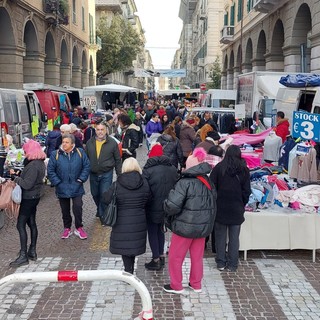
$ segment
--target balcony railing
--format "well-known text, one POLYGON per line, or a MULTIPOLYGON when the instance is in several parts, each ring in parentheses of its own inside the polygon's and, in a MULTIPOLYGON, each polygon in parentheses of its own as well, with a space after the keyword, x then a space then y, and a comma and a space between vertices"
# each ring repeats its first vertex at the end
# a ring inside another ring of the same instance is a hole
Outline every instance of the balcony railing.
POLYGON ((267 13, 274 9, 275 7, 279 2, 278 0, 253 0, 253 2, 252 6, 255 10, 263 13, 267 13))
POLYGON ((51 25, 57 26, 58 24, 67 25, 69 24, 69 4, 68 0, 43 0, 43 10, 46 14, 45 18, 47 22, 51 25))
POLYGON ((234 34, 234 26, 224 26, 222 30, 221 31, 221 37, 220 42, 226 44, 232 42, 234 34))
POLYGON ((113 12, 118 12, 116 13, 122 14, 123 10, 122 9, 122 4, 127 3, 127 0, 126 2, 121 0, 97 0, 95 1, 97 9, 98 8, 101 8, 109 10, 113 12))

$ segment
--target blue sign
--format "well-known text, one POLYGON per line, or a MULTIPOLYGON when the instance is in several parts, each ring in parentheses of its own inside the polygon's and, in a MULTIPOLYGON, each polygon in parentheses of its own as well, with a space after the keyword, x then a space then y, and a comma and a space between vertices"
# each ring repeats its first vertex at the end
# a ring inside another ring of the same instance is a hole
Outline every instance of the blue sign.
POLYGON ((293 119, 292 134, 294 138, 300 138, 304 140, 312 140, 318 142, 320 141, 320 114, 317 114, 309 113, 302 111, 304 112, 293 112, 293 119))

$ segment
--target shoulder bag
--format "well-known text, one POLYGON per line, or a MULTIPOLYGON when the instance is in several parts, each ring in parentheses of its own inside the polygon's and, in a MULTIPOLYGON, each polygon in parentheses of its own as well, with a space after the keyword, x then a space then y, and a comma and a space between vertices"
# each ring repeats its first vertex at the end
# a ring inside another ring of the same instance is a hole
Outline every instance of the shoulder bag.
POLYGON ((114 188, 114 189, 111 201, 103 213, 102 217, 101 218, 101 223, 104 225, 109 226, 111 227, 115 225, 117 218, 117 211, 116 192, 116 183, 115 181, 114 188))

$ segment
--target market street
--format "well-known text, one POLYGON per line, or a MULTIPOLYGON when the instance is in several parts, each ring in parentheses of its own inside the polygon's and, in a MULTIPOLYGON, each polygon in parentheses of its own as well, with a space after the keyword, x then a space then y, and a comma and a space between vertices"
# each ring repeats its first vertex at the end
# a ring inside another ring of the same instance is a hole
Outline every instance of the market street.
MULTIPOLYGON (((154 319, 320 319, 320 259, 318 250, 315 264, 312 260, 311 250, 278 251, 248 251, 248 260, 244 262, 242 252, 238 271, 234 273, 218 271, 210 249, 205 251, 204 276, 201 293, 195 293, 186 288, 186 295, 177 295, 165 293, 161 287, 169 281, 167 266, 161 271, 149 271, 144 268, 144 263, 150 260, 151 255, 149 248, 146 254, 138 257, 137 261, 136 276, 142 280, 151 294, 154 319)), ((15 225, 15 221, 6 219, 5 225, 0 231, 0 278, 12 273, 66 270, 122 270, 122 257, 111 255, 108 251, 110 228, 102 228, 96 217, 92 199, 86 182, 87 193, 84 198, 84 227, 88 234, 88 240, 81 240, 73 234, 69 239, 61 240, 60 235, 63 228, 59 204, 54 194, 54 189, 47 185, 38 208, 37 219, 39 232, 38 249, 38 260, 17 269, 11 269, 7 266, 16 256, 19 250, 19 238, 15 225)), ((108 280, 99 282, 47 283, 38 284, 34 283, 10 285, 0 292, 0 319, 80 319, 85 320, 94 319, 133 319, 142 311, 140 298, 133 288, 121 282, 108 280)), ((146 159, 146 149, 143 147, 138 149, 138 159, 142 167, 146 159)), ((188 258, 184 265, 184 286, 188 285, 187 275, 190 265, 188 258)))

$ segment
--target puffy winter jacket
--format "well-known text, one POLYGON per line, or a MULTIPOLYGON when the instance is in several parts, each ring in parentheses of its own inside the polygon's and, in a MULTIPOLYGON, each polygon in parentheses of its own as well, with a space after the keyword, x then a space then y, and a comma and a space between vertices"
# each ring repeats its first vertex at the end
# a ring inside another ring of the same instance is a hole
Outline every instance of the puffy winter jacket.
POLYGON ((194 142, 196 137, 196 133, 193 127, 187 123, 185 122, 183 122, 182 126, 181 124, 180 137, 180 141, 183 152, 183 156, 186 157, 188 157, 192 151, 193 149, 194 142))
POLYGON ((123 150, 123 157, 122 155, 123 160, 130 157, 136 157, 136 150, 139 146, 139 135, 140 129, 137 125, 133 124, 131 124, 124 132, 122 136, 122 148, 127 150, 128 151, 123 150))
POLYGON ((49 179, 52 185, 56 187, 56 194, 58 198, 71 198, 83 195, 85 192, 83 187, 83 183, 87 180, 90 172, 90 163, 88 158, 86 154, 83 149, 79 148, 74 148, 70 153, 66 153, 61 149, 52 153, 49 161, 47 171, 49 179))
POLYGON ((147 215, 147 220, 156 223, 164 223, 164 217, 163 202, 167 197, 170 191, 174 186, 178 179, 177 169, 171 163, 169 158, 165 156, 161 156, 159 157, 153 157, 148 159, 144 167, 143 171, 143 175, 146 179, 150 187, 151 192, 151 196, 148 201, 146 209, 147 215))
POLYGON ((150 190, 147 181, 138 172, 134 171, 132 172, 122 173, 103 196, 102 201, 106 204, 110 204, 115 186, 116 186, 117 211, 117 219, 116 223, 112 228, 110 239, 110 253, 131 256, 136 256, 145 253, 146 249, 147 225, 145 208, 150 194, 150 190))
POLYGON ((211 190, 201 181, 196 177, 199 176, 204 177, 208 182, 209 180, 207 176, 212 168, 206 163, 200 163, 200 164, 190 168, 183 172, 182 177, 177 183, 174 189, 170 191, 168 198, 164 201, 164 208, 165 212, 168 217, 172 216, 171 229, 175 234, 188 238, 201 238, 206 237, 211 234, 213 228, 216 212, 216 192, 213 186, 211 190))
POLYGON ((22 172, 20 177, 15 177, 14 181, 21 186, 22 190, 22 199, 36 199, 40 198, 41 192, 43 185, 43 181, 45 174, 45 165, 43 160, 33 160, 29 161, 25 159, 25 166, 22 172))
POLYGON ((46 153, 48 158, 50 158, 51 154, 56 148, 57 139, 61 136, 61 132, 57 130, 53 130, 53 131, 48 132, 48 134, 46 138, 45 144, 46 148, 46 153))
POLYGON ((178 138, 174 140, 173 139, 170 135, 166 134, 163 134, 156 140, 162 145, 163 149, 163 154, 167 156, 175 167, 178 168, 178 164, 183 165, 183 155, 182 148, 180 142, 178 138))

